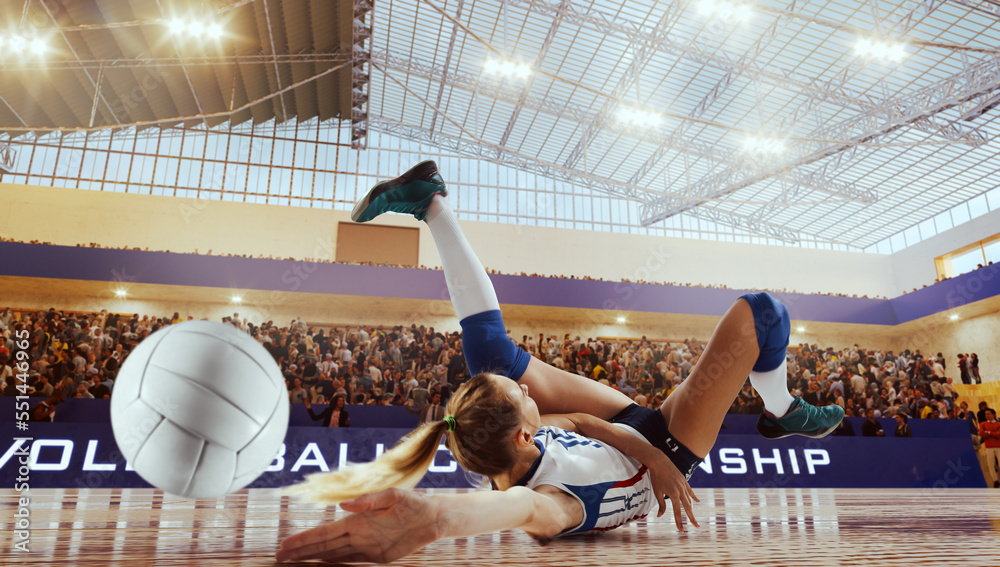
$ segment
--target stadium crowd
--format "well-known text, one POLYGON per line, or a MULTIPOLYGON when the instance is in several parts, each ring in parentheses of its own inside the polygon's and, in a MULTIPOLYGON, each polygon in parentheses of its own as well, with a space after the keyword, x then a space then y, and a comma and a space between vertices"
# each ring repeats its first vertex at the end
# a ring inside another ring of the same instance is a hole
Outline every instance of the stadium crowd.
MULTIPOLYGON (((235 315, 222 319, 256 339, 276 360, 286 380, 291 403, 326 404, 339 396, 351 404, 405 406, 415 413, 424 413, 438 395, 445 404, 456 386, 469 378, 462 350, 461 333, 442 333, 416 324, 389 328, 367 326, 316 328, 298 318, 282 328, 271 322, 258 326, 235 315)), ((941 352, 928 356, 917 350, 898 353, 854 347, 839 349, 800 344, 788 352, 789 390, 815 405, 836 404, 843 406, 848 416, 894 417, 928 419, 968 419, 974 429, 983 418, 958 399, 952 386, 956 378, 967 384, 981 381, 978 355, 961 353, 949 361, 941 352)), ((30 395, 46 397, 45 408, 65 398, 110 398, 121 363, 142 339, 165 326, 193 319, 176 313, 165 317, 95 313, 65 313, 54 310, 15 312, 8 308, 1 312, 0 377, 4 395, 17 395, 13 354, 17 346, 15 339, 27 329, 30 395)), ((657 408, 690 373, 705 348, 698 339, 670 342, 646 339, 628 340, 583 339, 568 333, 562 336, 512 337, 518 346, 546 363, 591 378, 624 393, 641 405, 657 408)), ((733 404, 731 413, 758 414, 764 406, 748 382, 733 404)))

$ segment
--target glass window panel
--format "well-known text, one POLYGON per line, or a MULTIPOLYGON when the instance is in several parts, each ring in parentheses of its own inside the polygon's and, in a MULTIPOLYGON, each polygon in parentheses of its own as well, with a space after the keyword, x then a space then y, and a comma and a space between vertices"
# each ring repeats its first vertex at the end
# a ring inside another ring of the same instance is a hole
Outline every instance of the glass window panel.
POLYGON ((939 234, 940 233, 953 227, 951 216, 949 212, 946 211, 934 217, 934 220, 939 234))
POLYGON ((972 218, 976 218, 985 214, 989 211, 987 200, 985 195, 979 195, 968 202, 970 213, 972 218))
POLYGON ((970 220, 969 210, 966 204, 962 203, 953 208, 951 211, 953 222, 955 226, 962 224, 970 220))
POLYGON ((922 222, 918 225, 919 229, 922 239, 927 239, 937 234, 937 231, 934 225, 934 219, 929 219, 922 222))
POLYGON ((963 274, 971 271, 984 262, 983 251, 981 248, 977 247, 966 252, 952 257, 952 266, 955 275, 963 274))
POLYGON ((1000 187, 990 190, 986 195, 988 204, 991 210, 1000 210, 1000 187))
POLYGON ((991 262, 996 263, 1000 262, 1000 240, 997 240, 990 243, 984 245, 985 259, 987 262, 991 262))
POLYGON ((921 241, 920 233, 918 227, 914 226, 904 231, 904 235, 907 246, 911 246, 921 241))

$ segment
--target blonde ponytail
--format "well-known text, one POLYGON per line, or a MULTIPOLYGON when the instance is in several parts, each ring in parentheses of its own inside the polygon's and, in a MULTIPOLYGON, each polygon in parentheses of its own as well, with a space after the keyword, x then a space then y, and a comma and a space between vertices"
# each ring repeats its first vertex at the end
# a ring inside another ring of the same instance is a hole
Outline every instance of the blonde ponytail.
POLYGON ((508 379, 481 373, 462 385, 449 401, 447 409, 450 420, 425 423, 376 460, 337 471, 310 475, 302 482, 282 490, 282 494, 297 495, 306 500, 324 504, 334 504, 393 487, 407 489, 415 487, 434 460, 443 435, 452 428, 445 442, 458 464, 466 471, 491 478, 509 470, 514 464, 516 455, 512 435, 521 427, 521 411, 507 394, 508 379))
POLYGON ((423 424, 376 460, 368 463, 356 464, 342 470, 309 475, 303 482, 282 489, 282 494, 297 495, 305 500, 329 505, 356 498, 362 495, 395 487, 409 489, 417 484, 432 464, 447 426, 444 420, 423 424))

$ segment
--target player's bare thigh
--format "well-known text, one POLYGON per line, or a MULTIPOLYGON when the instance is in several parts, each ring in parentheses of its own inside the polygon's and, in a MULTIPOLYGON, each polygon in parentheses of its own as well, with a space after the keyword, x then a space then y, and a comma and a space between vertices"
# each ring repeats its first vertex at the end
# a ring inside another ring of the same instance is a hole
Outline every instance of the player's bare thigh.
POLYGON ((606 420, 613 417, 633 402, 621 392, 590 379, 566 372, 532 357, 524 374, 518 382, 528 384, 529 394, 535 401, 541 414, 587 413, 606 420))

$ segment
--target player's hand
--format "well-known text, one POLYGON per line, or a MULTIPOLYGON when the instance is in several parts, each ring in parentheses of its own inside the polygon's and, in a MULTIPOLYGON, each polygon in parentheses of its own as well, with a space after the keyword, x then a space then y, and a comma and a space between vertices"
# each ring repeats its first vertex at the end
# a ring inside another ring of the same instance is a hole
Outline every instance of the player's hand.
POLYGON ((318 559, 330 562, 369 562, 386 563, 405 556, 439 539, 441 533, 438 523, 438 505, 426 496, 410 491, 398 489, 390 489, 362 496, 354 500, 341 503, 341 508, 353 513, 347 517, 309 530, 285 539, 276 555, 277 561, 295 561, 318 559))
POLYGON ((696 527, 701 527, 693 513, 692 500, 700 502, 684 476, 667 456, 663 455, 649 463, 645 463, 650 471, 652 487, 659 505, 657 517, 661 516, 667 511, 665 496, 670 498, 673 508, 675 521, 679 531, 684 531, 682 513, 682 507, 691 523, 696 527))
POLYGON ((311 404, 308 399, 305 399, 304 401, 304 405, 306 409, 311 409, 311 404))

